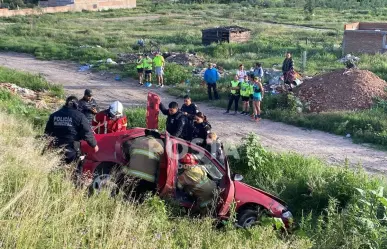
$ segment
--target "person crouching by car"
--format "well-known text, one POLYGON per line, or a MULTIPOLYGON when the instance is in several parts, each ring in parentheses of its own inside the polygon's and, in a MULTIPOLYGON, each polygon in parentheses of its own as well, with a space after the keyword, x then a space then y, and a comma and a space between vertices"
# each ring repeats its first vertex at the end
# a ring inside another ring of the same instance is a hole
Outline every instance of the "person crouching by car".
POLYGON ((148 131, 146 131, 146 136, 136 138, 131 142, 130 146, 127 144, 123 144, 123 150, 126 157, 130 162, 122 169, 125 176, 133 179, 137 181, 125 181, 123 182, 126 194, 131 193, 133 198, 142 198, 147 191, 155 193, 157 189, 156 175, 159 168, 161 158, 164 153, 164 149, 162 141, 155 137, 148 131), (128 182, 134 184, 127 184, 128 182))
POLYGON ((177 187, 195 198, 197 203, 196 207, 199 209, 200 213, 204 215, 208 212, 208 208, 212 202, 214 198, 214 193, 216 189, 216 183, 209 178, 207 174, 207 170, 203 166, 199 165, 199 161, 193 154, 187 153, 179 160, 180 165, 178 166, 184 169, 182 173, 178 175, 178 180, 177 187))
POLYGON ((96 114, 92 123, 94 131, 97 134, 104 134, 117 132, 126 130, 127 126, 127 119, 123 112, 123 105, 118 101, 114 101, 109 107, 109 108, 96 114))
POLYGON ((224 154, 222 147, 222 143, 217 136, 218 135, 214 132, 210 132, 207 137, 206 146, 206 150, 221 163, 224 164, 225 157, 224 154))
POLYGON ((194 118, 194 122, 192 138, 193 138, 192 142, 204 148, 206 144, 206 140, 207 136, 211 130, 211 126, 208 122, 206 117, 202 112, 198 112, 195 116, 194 118))

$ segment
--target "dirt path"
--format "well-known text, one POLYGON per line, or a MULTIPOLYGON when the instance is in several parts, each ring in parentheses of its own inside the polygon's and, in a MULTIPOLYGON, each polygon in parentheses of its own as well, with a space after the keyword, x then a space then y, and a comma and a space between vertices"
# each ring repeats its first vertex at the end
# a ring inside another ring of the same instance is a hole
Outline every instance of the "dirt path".
MULTIPOLYGON (((347 157, 352 166, 360 162, 370 172, 387 172, 387 153, 369 148, 365 146, 354 144, 348 139, 318 131, 310 131, 281 123, 264 120, 257 124, 246 117, 227 115, 223 115, 224 110, 203 103, 198 106, 209 118, 214 130, 219 134, 223 141, 232 142, 239 142, 241 137, 251 132, 258 134, 263 145, 272 151, 293 151, 309 156, 315 156, 333 164, 342 164, 347 157)), ((115 100, 121 101, 126 107, 141 106, 145 105, 147 89, 140 88, 133 79, 126 79, 120 82, 114 80, 113 75, 104 75, 77 71, 78 67, 75 63, 55 61, 39 61, 28 55, 15 53, 0 53, 0 65, 18 70, 43 74, 50 82, 62 84, 68 94, 82 95, 85 88, 90 88, 94 90, 96 99, 103 107, 115 100)), ((167 95, 160 89, 152 88, 152 91, 157 92, 162 98, 163 102, 167 103, 175 98, 167 95)))

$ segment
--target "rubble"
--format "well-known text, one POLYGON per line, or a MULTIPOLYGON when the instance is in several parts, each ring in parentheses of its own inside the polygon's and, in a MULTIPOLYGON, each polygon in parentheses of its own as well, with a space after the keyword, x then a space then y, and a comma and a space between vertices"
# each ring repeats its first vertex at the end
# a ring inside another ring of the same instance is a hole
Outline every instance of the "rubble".
POLYGON ((29 105, 34 105, 36 108, 41 109, 54 109, 60 105, 62 105, 64 101, 59 99, 60 98, 50 96, 47 92, 39 92, 31 90, 27 88, 23 88, 11 83, 0 83, 0 88, 6 89, 10 91, 10 92, 19 96, 23 102, 29 105))
POLYGON ((310 79, 306 79, 302 85, 294 89, 295 94, 300 98, 303 103, 308 103, 311 111, 316 112, 367 109, 371 107, 375 98, 380 98, 387 99, 387 95, 385 91, 387 85, 385 81, 381 79, 373 73, 367 70, 351 69, 343 69, 316 76, 310 79))

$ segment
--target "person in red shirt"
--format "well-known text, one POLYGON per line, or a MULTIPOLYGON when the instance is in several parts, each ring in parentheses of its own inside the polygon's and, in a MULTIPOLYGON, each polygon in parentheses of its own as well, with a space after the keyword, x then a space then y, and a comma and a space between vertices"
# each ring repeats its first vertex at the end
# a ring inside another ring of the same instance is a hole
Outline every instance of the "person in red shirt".
POLYGON ((108 109, 100 112, 96 114, 93 121, 92 122, 93 129, 96 134, 104 134, 117 132, 121 131, 126 130, 127 126, 127 119, 125 115, 124 117, 123 110, 123 106, 119 101, 115 101, 110 105, 108 109))

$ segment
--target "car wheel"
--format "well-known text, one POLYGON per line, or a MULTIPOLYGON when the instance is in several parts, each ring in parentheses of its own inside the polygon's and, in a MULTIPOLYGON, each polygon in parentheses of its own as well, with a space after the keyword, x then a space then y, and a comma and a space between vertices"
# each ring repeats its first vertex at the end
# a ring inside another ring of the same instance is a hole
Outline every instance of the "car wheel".
POLYGON ((111 194, 111 196, 116 196, 119 192, 119 187, 115 178, 113 174, 115 172, 114 169, 114 165, 107 165, 105 166, 100 168, 95 172, 93 180, 89 188, 89 194, 97 194, 105 190, 109 191, 111 194))
POLYGON ((259 223, 259 221, 263 214, 263 209, 262 211, 259 207, 255 209, 245 209, 238 213, 237 218, 237 222, 238 226, 245 228, 249 228, 259 223))

